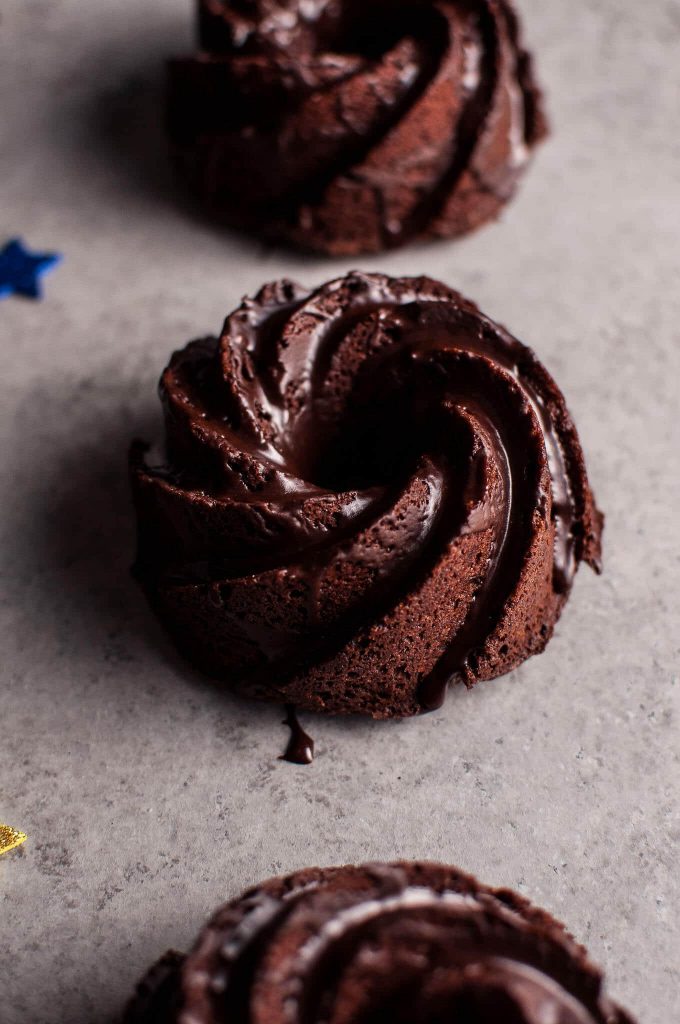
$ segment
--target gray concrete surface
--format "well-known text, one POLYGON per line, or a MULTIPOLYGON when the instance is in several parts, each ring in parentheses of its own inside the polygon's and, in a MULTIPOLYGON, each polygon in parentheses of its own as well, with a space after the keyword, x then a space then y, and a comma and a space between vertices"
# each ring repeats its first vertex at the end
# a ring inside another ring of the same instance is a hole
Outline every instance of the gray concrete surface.
POLYGON ((318 743, 315 765, 298 768, 276 760, 285 740, 280 708, 251 706, 215 692, 174 658, 127 574, 133 539, 124 468, 127 440, 156 424, 155 380, 170 349, 218 326, 243 293, 284 272, 314 284, 349 265, 302 259, 230 237, 197 220, 172 193, 157 123, 160 58, 183 48, 190 36, 190 0, 4 0, 0 28, 0 234, 66 253, 40 305, 12 299, 0 303, 2 367, 2 562, 0 738, 0 818, 28 831, 29 843, 0 861, 0 1016, 3 1024, 87 1024, 114 1020, 141 969, 171 944, 184 948, 211 907, 261 877, 314 863, 422 856, 456 862, 488 882, 513 886, 559 915, 607 968, 610 991, 649 1024, 671 1024, 680 1018, 679 808, 679 603, 680 158, 680 5, 677 0, 524 0, 521 4, 548 94, 554 134, 502 222, 461 243, 413 249, 361 263, 395 273, 428 272, 459 287, 536 349, 563 386, 581 432, 595 489, 607 514, 606 573, 600 580, 584 569, 549 650, 503 680, 453 695, 441 712, 399 725, 305 718, 318 743))

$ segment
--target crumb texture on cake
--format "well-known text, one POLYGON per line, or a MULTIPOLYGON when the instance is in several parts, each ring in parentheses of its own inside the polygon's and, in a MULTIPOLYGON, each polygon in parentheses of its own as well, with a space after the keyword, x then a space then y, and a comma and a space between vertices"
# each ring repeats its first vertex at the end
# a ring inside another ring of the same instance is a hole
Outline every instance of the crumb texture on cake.
POLYGON ((501 675, 546 646, 582 559, 598 569, 602 518, 594 505, 576 432, 558 387, 532 353, 451 288, 425 277, 403 279, 355 272, 310 292, 286 279, 266 286, 227 318, 222 335, 194 342, 173 355, 160 384, 165 421, 165 455, 154 457, 140 445, 132 447, 131 474, 138 521, 137 577, 178 647, 198 668, 248 695, 293 703, 302 708, 390 717, 411 715, 440 705, 450 679, 472 683, 501 675))
POLYGON ((558 921, 509 890, 489 889, 455 868, 433 863, 401 863, 307 870, 267 881, 220 908, 204 928, 187 957, 169 953, 144 979, 128 1008, 125 1024, 224 1024, 250 1021, 254 1024, 372 1024, 445 1024, 634 1024, 631 1018, 604 995, 601 973, 558 921))
POLYGON ((339 255, 388 249, 416 238, 457 236, 496 216, 513 193, 535 147, 547 130, 529 54, 522 47, 517 16, 506 0, 199 0, 200 52, 170 61, 168 72, 168 129, 172 155, 180 174, 213 217, 302 248, 339 255))

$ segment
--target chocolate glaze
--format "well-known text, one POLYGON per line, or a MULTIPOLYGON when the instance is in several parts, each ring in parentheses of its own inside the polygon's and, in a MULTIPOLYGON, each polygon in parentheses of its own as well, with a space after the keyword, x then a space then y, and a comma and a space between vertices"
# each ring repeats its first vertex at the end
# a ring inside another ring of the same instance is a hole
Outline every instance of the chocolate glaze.
POLYGON ((547 132, 530 58, 522 47, 517 19, 509 0, 231 0, 198 0, 201 50, 196 56, 174 60, 169 65, 168 126, 173 156, 182 175, 214 216, 305 248, 345 255, 394 247, 414 238, 459 235, 494 217, 511 196, 535 146, 547 132))
POLYGON ((310 292, 285 280, 268 286, 228 318, 221 338, 195 342, 174 355, 160 382, 166 428, 166 460, 155 463, 137 447, 132 455, 132 477, 139 522, 138 576, 181 649, 200 667, 251 694, 322 710, 367 712, 381 718, 438 707, 451 678, 471 683, 503 673, 545 645, 582 559, 599 568, 601 518, 590 494, 578 438, 559 390, 532 353, 450 288, 426 278, 402 279, 355 273, 310 292))
POLYGON ((270 880, 221 908, 203 930, 192 952, 174 967, 175 1003, 168 1005, 167 980, 156 1004, 148 997, 154 986, 153 973, 128 1008, 126 1024, 212 1024, 250 1020, 260 1024, 319 1024, 323 1021, 358 1024, 388 1020, 405 1024, 459 1020, 479 1024, 632 1024, 631 1019, 603 995, 601 974, 558 922, 507 890, 491 890, 454 868, 419 862, 305 870, 289 877, 270 880))
POLYGON ((286 706, 286 717, 284 722, 290 729, 290 736, 288 744, 284 753, 280 759, 296 764, 306 765, 312 763, 314 756, 314 741, 301 726, 294 706, 290 704, 286 706))

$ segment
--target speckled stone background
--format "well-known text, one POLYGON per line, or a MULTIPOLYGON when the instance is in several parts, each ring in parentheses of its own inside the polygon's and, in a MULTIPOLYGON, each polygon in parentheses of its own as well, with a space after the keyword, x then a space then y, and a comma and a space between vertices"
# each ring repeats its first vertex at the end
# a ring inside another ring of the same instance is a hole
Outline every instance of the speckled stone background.
POLYGON ((66 253, 40 305, 12 298, 1 303, 2 540, 0 818, 29 832, 28 844, 0 861, 0 1016, 3 1024, 98 1024, 115 1021, 141 969, 171 944, 184 949, 211 907, 262 877, 308 865, 394 857, 430 857, 458 863, 490 883, 511 885, 560 916, 608 969, 610 991, 649 1024, 669 1024, 680 1016, 679 795, 680 483, 678 409, 680 370, 680 3, 676 0, 522 0, 528 37, 538 54, 554 131, 504 220, 464 242, 413 249, 362 263, 396 273, 427 272, 461 288, 537 350, 566 392, 583 439, 595 488, 607 516, 605 576, 583 572, 549 650, 503 680, 456 693, 437 714, 399 724, 309 718, 319 755, 311 768, 278 761, 285 739, 281 709, 248 705, 218 693, 178 662, 127 575, 134 543, 125 475, 125 449, 132 434, 150 435, 157 423, 156 378, 170 349, 217 327, 243 294, 284 273, 315 284, 349 265, 307 260, 230 237, 199 220, 175 194, 166 167, 158 118, 161 58, 189 45, 190 0, 3 0, 0 27, 0 234, 66 253))

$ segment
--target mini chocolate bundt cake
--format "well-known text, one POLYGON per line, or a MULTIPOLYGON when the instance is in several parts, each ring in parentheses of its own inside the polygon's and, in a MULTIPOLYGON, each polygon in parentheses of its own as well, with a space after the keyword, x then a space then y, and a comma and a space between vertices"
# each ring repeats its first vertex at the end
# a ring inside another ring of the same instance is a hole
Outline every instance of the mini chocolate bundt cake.
POLYGON ((449 287, 427 278, 393 278, 355 272, 310 292, 286 280, 268 285, 227 318, 222 335, 194 342, 173 355, 159 385, 165 417, 165 451, 153 457, 137 442, 131 454, 131 475, 138 521, 137 577, 178 648, 197 667, 244 694, 329 712, 360 712, 379 718, 406 716, 441 705, 449 680, 476 681, 502 675, 546 646, 582 559, 598 569, 602 520, 590 491, 579 440, 559 389, 532 352, 449 287))
POLYGON ((602 976, 585 952, 551 916, 510 891, 487 888, 455 868, 426 863, 399 863, 307 870, 265 882, 217 911, 187 956, 170 952, 143 980, 127 1011, 126 1024, 415 1024, 633 1024, 632 1019, 603 994, 602 976))
POLYGON ((199 0, 200 51, 194 56, 169 62, 168 128, 172 154, 181 176, 214 218, 302 248, 332 254, 355 254, 394 247, 416 238, 460 236, 495 216, 512 195, 534 148, 547 130, 529 56, 521 46, 518 22, 509 0, 199 0))

